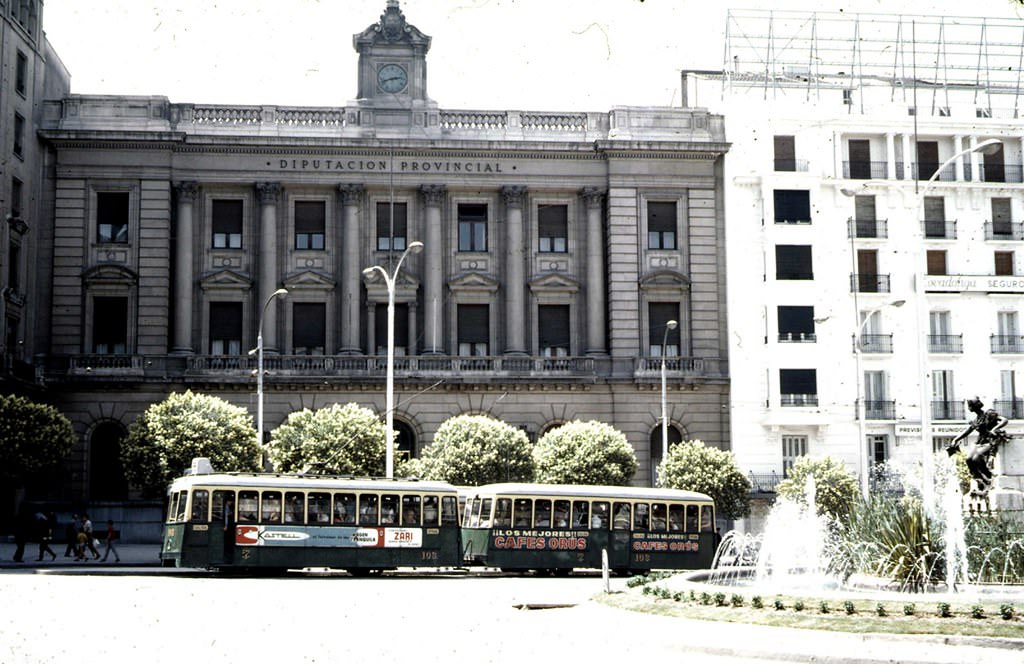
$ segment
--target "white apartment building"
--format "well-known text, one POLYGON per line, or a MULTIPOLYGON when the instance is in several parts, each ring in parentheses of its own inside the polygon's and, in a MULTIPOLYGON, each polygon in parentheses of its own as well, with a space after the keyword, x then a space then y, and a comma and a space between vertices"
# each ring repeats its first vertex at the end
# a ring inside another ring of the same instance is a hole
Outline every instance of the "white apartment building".
POLYGON ((683 72, 684 104, 723 114, 732 147, 724 170, 731 385, 732 450, 763 498, 747 526, 755 530, 776 486, 798 455, 838 457, 863 480, 865 467, 888 460, 916 470, 926 450, 939 450, 968 423, 964 400, 976 396, 1011 420, 1010 431, 1024 434, 1022 305, 1024 300, 1024 197, 1019 67, 1024 22, 883 16, 762 12, 730 13, 723 71, 683 72))

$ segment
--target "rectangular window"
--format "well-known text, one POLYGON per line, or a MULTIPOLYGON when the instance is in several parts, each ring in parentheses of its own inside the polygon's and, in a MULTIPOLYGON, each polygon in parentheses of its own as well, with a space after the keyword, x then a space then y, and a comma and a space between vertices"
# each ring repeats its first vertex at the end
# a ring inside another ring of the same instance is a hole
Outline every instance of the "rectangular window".
POLYGON ((991 146, 982 152, 983 164, 983 173, 985 182, 1006 182, 1003 144, 998 144, 991 146))
POLYGON ((568 218, 568 205, 540 205, 538 209, 538 234, 539 242, 538 251, 545 253, 551 252, 560 253, 567 252, 568 218))
POLYGON ((458 223, 458 251, 463 252, 487 252, 487 218, 488 210, 486 204, 459 204, 457 209, 458 223))
POLYGON ((215 355, 242 355, 242 343, 243 309, 241 303, 227 302, 229 303, 214 302, 210 304, 210 321, 209 325, 210 333, 210 354, 215 355))
POLYGON ((26 55, 19 50, 17 53, 16 74, 16 91, 20 96, 25 96, 27 88, 28 72, 28 59, 26 55))
POLYGON ((668 527, 670 532, 684 532, 685 516, 685 506, 678 504, 669 504, 669 520, 668 527))
POLYGON ((14 117, 13 146, 13 154, 22 158, 24 149, 25 118, 16 112, 14 117))
POLYGON ((818 399, 815 369, 780 369, 780 393, 783 406, 814 406, 818 404, 818 399))
POLYGON ((441 525, 444 526, 448 525, 453 526, 458 524, 458 501, 456 496, 443 496, 441 500, 441 525))
POLYGON ((322 303, 293 303, 293 353, 297 355, 323 355, 326 347, 326 305, 322 303))
POLYGON ((807 436, 799 435, 784 435, 782 438, 782 462, 783 476, 787 478, 790 471, 798 458, 808 454, 808 440, 807 436))
POLYGON ((12 177, 11 196, 11 214, 13 218, 21 218, 23 191, 23 184, 21 180, 16 177, 12 177))
POLYGON ((994 238, 1012 238, 1013 234, 1012 223, 1012 213, 1011 200, 1008 198, 991 198, 992 227, 992 233, 994 238))
POLYGON ((280 491, 262 491, 260 519, 261 523, 280 523, 282 515, 282 499, 280 491))
POLYGON ((649 527, 650 508, 648 503, 638 503, 634 505, 634 513, 633 526, 634 530, 648 531, 649 527))
POLYGON ((334 525, 355 525, 357 520, 356 517, 357 512, 356 505, 356 495, 349 493, 336 493, 334 496, 334 525))
POLYGON ((421 502, 420 496, 412 495, 408 495, 401 498, 402 506, 401 513, 403 526, 420 526, 421 502))
POLYGON ((854 237, 863 238, 867 238, 884 237, 884 234, 880 231, 877 217, 875 196, 871 195, 859 195, 854 197, 855 209, 855 232, 854 237))
POLYGON ((678 323, 679 319, 679 305, 675 303, 663 303, 653 302, 648 304, 649 345, 651 357, 676 357, 680 356, 681 327, 678 323), (676 329, 670 329, 668 323, 672 321, 677 321, 676 329))
POLYGON ((514 527, 519 528, 528 528, 532 527, 532 522, 533 516, 532 511, 533 503, 532 499, 525 499, 521 498, 514 501, 513 522, 514 527))
POLYGON ((245 490, 238 493, 238 522, 256 522, 258 513, 258 491, 245 490))
POLYGON ((192 508, 190 521, 205 522, 208 520, 209 501, 209 491, 204 489, 198 489, 193 491, 192 496, 192 508))
POLYGON ((128 243, 129 204, 129 192, 97 192, 96 203, 97 241, 103 243, 128 243))
POLYGON ((378 522, 378 515, 379 497, 374 494, 360 494, 359 499, 359 525, 370 525, 375 526, 378 522))
POLYGON ((795 148, 795 136, 777 135, 774 138, 774 170, 782 172, 791 172, 796 171, 795 148))
POLYGON ((815 341, 814 308, 811 306, 777 306, 778 324, 778 339, 783 342, 798 341, 815 341))
POLYGON ((512 526, 512 500, 508 498, 498 498, 495 503, 494 524, 494 528, 507 528, 512 526))
POLYGON ((595 529, 608 530, 610 523, 610 503, 603 501, 594 501, 592 507, 591 528, 595 529))
POLYGON ((380 506, 381 504, 380 521, 381 525, 398 525, 399 496, 392 494, 386 494, 381 496, 380 506))
POLYGON ((100 354, 123 354, 127 352, 128 304, 127 297, 96 297, 93 301, 93 352, 100 354))
POLYGON ((562 357, 570 355, 570 305, 538 305, 538 343, 541 355, 545 357, 562 357))
POLYGON ((213 497, 211 505, 211 521, 216 522, 235 521, 234 506, 234 491, 217 490, 213 492, 213 497))
POLYGON ((325 201, 296 201, 294 205, 295 243, 295 250, 325 250, 325 237, 326 205, 325 201))
POLYGON ((489 305, 459 304, 457 312, 458 356, 487 356, 489 352, 489 305))
POLYGON ((871 249, 859 249, 857 252, 857 292, 888 292, 887 284, 883 284, 883 280, 878 272, 878 261, 877 250, 871 249))
MULTIPOLYGON (((20 289, 20 270, 20 260, 21 248, 18 242, 10 241, 8 248, 8 287, 16 292, 20 289)), ((8 344, 8 350, 12 349, 16 347, 8 344)))
POLYGON ((932 275, 947 275, 947 252, 944 250, 927 250, 926 254, 927 270, 927 274, 932 275))
POLYGON ((868 436, 869 453, 869 457, 874 464, 878 464, 886 462, 888 458, 888 436, 884 434, 873 434, 868 436))
POLYGON ((776 271, 776 279, 781 280, 813 280, 812 254, 810 245, 776 245, 775 249, 776 271))
POLYGON ((284 507, 284 519, 285 523, 289 523, 300 524, 304 522, 305 506, 305 497, 303 493, 299 492, 288 492, 285 494, 284 507))
POLYGON ((587 529, 590 523, 589 514, 589 503, 584 500, 578 500, 573 502, 572 506, 571 525, 572 529, 587 529))
MULTIPOLYGON (((918 169, 916 179, 921 180, 929 180, 935 173, 938 169, 940 165, 938 145, 937 141, 917 141, 917 165, 918 169)), ((940 176, 937 179, 941 180, 953 178, 940 176)), ((949 168, 953 168, 951 164, 949 168)))
POLYGON ((676 202, 659 202, 649 201, 647 205, 648 249, 655 249, 672 250, 677 248, 676 238, 677 229, 676 202))
POLYGON ((613 530, 631 530, 631 507, 630 503, 616 502, 613 507, 613 517, 612 522, 613 530))
POLYGON ((1014 252, 1008 252, 996 251, 994 254, 994 274, 998 276, 1010 276, 1014 275, 1014 252))
POLYGON ((698 532, 700 527, 699 512, 699 507, 696 505, 686 505, 686 532, 698 532))
POLYGON ((428 495, 423 497, 423 526, 437 526, 439 522, 439 513, 438 496, 428 495))
POLYGON ((945 199, 941 196, 926 196, 924 199, 924 230, 926 238, 947 238, 947 227, 945 211, 945 199))
POLYGON ((309 493, 307 503, 307 523, 314 524, 325 525, 330 523, 331 517, 331 497, 329 493, 309 493))
POLYGON ((552 505, 552 501, 548 499, 537 499, 535 502, 535 527, 540 528, 551 528, 552 505))
POLYGON ((774 190, 774 223, 793 224, 811 223, 811 214, 809 196, 809 191, 803 190, 774 190))
MULTIPOLYGON (((401 303, 394 305, 394 356, 407 356, 409 344, 408 304, 401 303)), ((376 341, 376 355, 387 355, 387 321, 388 313, 386 305, 379 305, 374 308, 374 322, 375 328, 374 333, 376 341)))
POLYGON ((243 215, 243 200, 212 200, 212 217, 213 249, 240 249, 242 245, 243 215))
POLYGON ((402 251, 406 250, 407 226, 407 202, 393 203, 389 202, 377 202, 376 207, 377 251, 402 251), (393 226, 391 212, 393 206, 394 212, 394 221, 393 226))
POLYGON ((865 139, 851 139, 848 141, 849 159, 849 177, 852 179, 872 179, 870 141, 865 139))

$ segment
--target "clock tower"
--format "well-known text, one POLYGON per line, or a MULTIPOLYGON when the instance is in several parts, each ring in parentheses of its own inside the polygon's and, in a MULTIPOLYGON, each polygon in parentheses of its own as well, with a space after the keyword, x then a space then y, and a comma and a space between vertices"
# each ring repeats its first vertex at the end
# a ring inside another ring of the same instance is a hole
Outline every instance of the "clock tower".
POLYGON ((359 124, 375 126, 377 133, 388 128, 429 127, 437 114, 437 104, 428 98, 426 88, 426 55, 432 39, 407 22, 397 0, 388 0, 386 8, 379 21, 353 37, 353 46, 359 54, 358 69, 358 94, 354 103, 369 122, 359 124))

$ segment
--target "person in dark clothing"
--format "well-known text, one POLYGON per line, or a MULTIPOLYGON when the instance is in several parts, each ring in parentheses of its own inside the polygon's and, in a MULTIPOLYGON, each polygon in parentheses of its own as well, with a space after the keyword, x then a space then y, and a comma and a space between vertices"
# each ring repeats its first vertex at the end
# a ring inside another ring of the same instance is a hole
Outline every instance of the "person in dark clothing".
POLYGON ((53 523, 55 523, 55 517, 52 513, 48 514, 44 514, 40 512, 35 515, 36 523, 35 521, 39 546, 39 552, 37 561, 42 561, 45 554, 49 554, 52 560, 56 560, 56 554, 50 547, 53 535, 53 523))
POLYGON ((73 554, 77 555, 77 543, 79 527, 79 516, 74 513, 65 528, 66 549, 63 557, 69 557, 73 554))
POLYGON ((15 525, 15 541, 16 547, 13 560, 18 563, 23 562, 24 549, 29 540, 31 529, 30 515, 26 512, 22 512, 17 519, 15 525))

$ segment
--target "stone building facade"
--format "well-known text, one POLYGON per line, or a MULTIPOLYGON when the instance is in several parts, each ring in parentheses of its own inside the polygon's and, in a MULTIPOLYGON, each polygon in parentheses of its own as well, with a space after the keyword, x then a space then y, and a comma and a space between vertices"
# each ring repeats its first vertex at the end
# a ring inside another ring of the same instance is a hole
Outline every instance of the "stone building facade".
POLYGON ((426 59, 431 39, 409 23, 393 0, 377 22, 353 37, 359 72, 358 98, 341 108, 172 104, 167 98, 67 95, 46 103, 40 133, 52 153, 52 277, 39 362, 49 396, 71 418, 79 436, 65 498, 113 501, 131 496, 117 463, 117 447, 129 424, 151 404, 184 389, 214 394, 257 413, 254 349, 263 330, 265 427, 268 433, 293 411, 352 401, 384 413, 388 288, 381 277, 363 275, 376 264, 389 273, 413 241, 423 242, 423 252, 408 254, 395 281, 395 423, 400 451, 417 456, 444 420, 463 413, 486 413, 523 428, 533 439, 569 419, 602 420, 625 432, 642 465, 634 482, 648 485, 661 451, 661 366, 664 352, 670 437, 729 447, 722 164, 727 147, 721 118, 700 109, 617 107, 605 113, 444 110, 427 95, 426 59))

